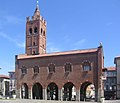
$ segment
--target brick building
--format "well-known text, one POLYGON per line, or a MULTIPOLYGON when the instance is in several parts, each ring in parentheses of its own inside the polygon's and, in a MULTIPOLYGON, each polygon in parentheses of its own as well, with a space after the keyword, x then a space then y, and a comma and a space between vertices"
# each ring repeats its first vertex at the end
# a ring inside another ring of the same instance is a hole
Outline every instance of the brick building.
POLYGON ((105 82, 104 89, 105 90, 104 93, 106 99, 116 99, 116 92, 117 82, 117 78, 116 67, 107 67, 107 77, 105 82))
POLYGON ((31 20, 28 16, 26 22, 26 53, 21 55, 16 55, 16 59, 15 63, 16 67, 15 73, 16 72, 17 85, 17 89, 16 93, 18 98, 28 99, 29 98, 33 99, 54 100, 69 100, 67 101, 74 100, 84 100, 86 97, 86 89, 89 85, 93 84, 95 88, 95 100, 97 101, 101 94, 101 87, 100 78, 102 74, 102 69, 104 65, 103 48, 101 43, 99 47, 90 49, 81 50, 77 50, 62 52, 50 53, 46 53, 46 22, 42 16, 40 15, 40 11, 37 4, 34 14, 31 20))
POLYGON ((10 93, 9 94, 10 96, 15 95, 15 84, 16 86, 15 82, 16 80, 15 75, 15 71, 9 71, 8 74, 9 72, 10 81, 9 85, 9 89, 10 93))
POLYGON ((117 99, 120 99, 120 56, 118 56, 114 58, 114 64, 116 65, 117 77, 117 99))
POLYGON ((10 80, 9 76, 4 75, 0 75, 0 96, 5 96, 3 97, 8 96, 9 96, 9 80, 10 82, 9 78, 10 80))

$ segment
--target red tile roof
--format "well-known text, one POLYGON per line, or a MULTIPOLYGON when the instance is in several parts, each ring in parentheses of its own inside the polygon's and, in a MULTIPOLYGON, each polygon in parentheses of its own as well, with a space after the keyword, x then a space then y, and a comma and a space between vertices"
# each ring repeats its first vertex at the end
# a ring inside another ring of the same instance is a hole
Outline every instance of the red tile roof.
POLYGON ((50 56, 48 57, 53 56, 67 55, 75 54, 79 54, 82 53, 80 54, 84 53, 88 53, 97 52, 98 50, 98 48, 93 48, 95 49, 91 49, 77 50, 70 51, 60 52, 50 53, 37 55, 30 55, 24 54, 18 55, 18 58, 16 59, 23 59, 32 58, 41 57, 45 57, 50 56))
POLYGON ((107 70, 110 71, 116 70, 116 67, 107 67, 107 70))
POLYGON ((10 77, 6 75, 0 75, 0 78, 4 78, 9 79, 10 77))
POLYGON ((114 59, 114 64, 116 64, 116 59, 120 59, 120 56, 116 56, 114 59))

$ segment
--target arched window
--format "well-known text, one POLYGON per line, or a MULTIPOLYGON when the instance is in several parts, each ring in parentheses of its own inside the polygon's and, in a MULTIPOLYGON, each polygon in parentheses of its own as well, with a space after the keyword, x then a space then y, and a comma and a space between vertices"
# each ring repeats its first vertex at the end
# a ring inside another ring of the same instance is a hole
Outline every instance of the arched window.
POLYGON ((33 44, 34 47, 36 45, 34 41, 33 44))
POLYGON ((38 66, 34 66, 33 68, 34 74, 38 74, 39 72, 39 67, 38 66))
POLYGON ((33 55, 37 54, 36 53, 35 49, 33 52, 33 55))
POLYGON ((49 73, 51 73, 55 72, 55 66, 52 62, 51 65, 50 63, 48 67, 49 73))
POLYGON ((28 74, 27 73, 27 69, 24 65, 21 69, 21 71, 22 75, 28 74))
POLYGON ((32 28, 29 28, 29 34, 32 34, 32 28))
POLYGON ((44 37, 46 34, 44 30, 43 35, 44 37))
POLYGON ((72 68, 71 63, 66 63, 65 66, 65 72, 71 72, 72 70, 72 68))
POLYGON ((43 33, 43 29, 41 27, 41 35, 43 33))
POLYGON ((83 71, 91 71, 91 63, 87 61, 85 61, 82 66, 83 66, 83 71))
POLYGON ((36 26, 34 29, 34 32, 35 34, 38 33, 38 30, 36 26))

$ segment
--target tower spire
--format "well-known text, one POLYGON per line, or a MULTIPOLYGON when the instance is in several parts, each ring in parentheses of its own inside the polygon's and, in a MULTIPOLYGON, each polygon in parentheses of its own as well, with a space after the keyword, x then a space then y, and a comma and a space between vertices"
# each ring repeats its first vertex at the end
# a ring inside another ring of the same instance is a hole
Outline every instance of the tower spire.
POLYGON ((34 14, 35 19, 36 18, 40 16, 39 3, 39 1, 37 0, 36 7, 34 14))
POLYGON ((39 8, 39 1, 37 0, 36 8, 40 9, 39 8))

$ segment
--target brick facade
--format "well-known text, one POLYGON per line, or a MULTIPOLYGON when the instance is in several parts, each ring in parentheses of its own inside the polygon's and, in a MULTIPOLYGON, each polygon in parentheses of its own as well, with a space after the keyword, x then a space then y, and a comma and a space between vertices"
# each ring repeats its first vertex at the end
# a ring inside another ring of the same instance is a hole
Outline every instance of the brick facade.
MULTIPOLYGON (((37 21, 39 25, 37 26, 38 30, 38 34, 36 35, 37 34, 28 35, 29 28, 32 28, 27 24, 31 23, 31 20, 30 22, 28 17, 27 19, 26 28, 26 54, 20 55, 16 55, 16 68, 15 73, 16 71, 17 87, 17 97, 22 98, 24 98, 20 95, 22 94, 21 89, 24 84, 26 85, 28 89, 27 91, 28 93, 23 95, 28 95, 27 99, 28 98, 34 99, 33 98, 33 85, 39 83, 42 88, 42 99, 48 99, 48 85, 52 83, 56 84, 57 90, 56 88, 58 95, 57 100, 63 100, 63 93, 65 94, 63 91, 63 87, 66 88, 72 85, 76 88, 76 100, 80 100, 82 98, 81 95, 81 87, 84 87, 83 84, 87 85, 92 84, 95 86, 95 97, 96 101, 98 100, 100 93, 100 77, 102 72, 103 64, 104 66, 103 49, 101 44, 98 48, 91 49, 79 50, 61 52, 46 54, 46 33, 44 38, 43 36, 40 32, 41 28, 40 30, 42 24, 39 22, 41 21, 40 17, 41 17, 39 13, 38 18, 37 19, 34 12, 34 15, 36 19, 32 20, 32 26, 33 28, 36 27, 36 23, 37 21), (66 72, 65 70, 65 66, 68 62, 71 66, 71 71, 66 72), (54 64, 55 70, 54 72, 49 72, 49 66, 50 64, 54 64), (83 65, 84 67, 84 63, 89 63, 90 69, 91 70, 84 70, 83 65), (39 69, 39 73, 35 74, 33 69, 36 65, 39 69), (37 41, 36 45, 32 45, 33 41, 33 37, 37 41), (26 68, 26 73, 23 75, 22 71, 23 67, 26 68), (37 49, 39 49, 37 53, 33 53, 31 52, 37 49), (65 86, 66 83, 69 86, 65 86)), ((46 31, 46 27, 42 30, 46 31)))

